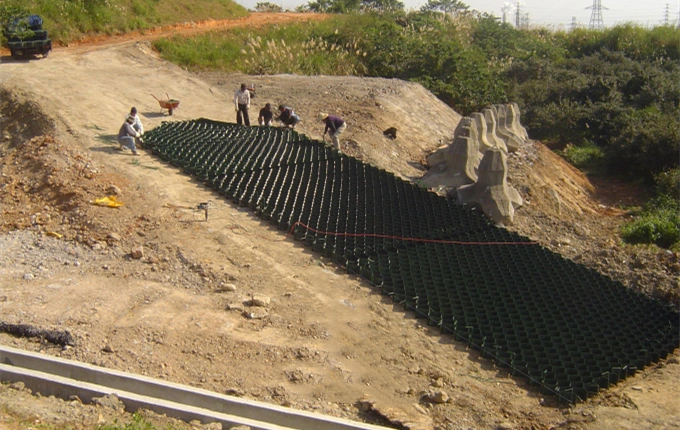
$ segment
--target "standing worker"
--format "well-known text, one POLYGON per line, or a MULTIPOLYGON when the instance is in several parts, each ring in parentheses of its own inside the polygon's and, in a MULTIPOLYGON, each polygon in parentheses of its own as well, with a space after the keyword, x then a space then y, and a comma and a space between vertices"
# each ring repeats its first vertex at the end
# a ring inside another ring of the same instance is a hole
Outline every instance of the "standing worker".
POLYGON ((244 122, 246 126, 250 126, 248 110, 250 103, 250 94, 245 83, 242 83, 239 90, 236 90, 234 94, 234 99, 235 109, 237 113, 237 123, 241 126, 244 122))
POLYGON ((330 131, 329 136, 330 136, 333 147, 340 152, 342 152, 339 142, 339 136, 343 133, 346 128, 346 124, 344 120, 337 116, 331 115, 324 113, 319 113, 319 119, 323 122, 325 122, 325 128, 323 136, 325 137, 326 133, 330 131))
POLYGON ((260 110, 258 118, 258 122, 260 126, 270 126, 272 125, 273 113, 271 109, 271 105, 270 103, 266 103, 264 107, 260 110))
POLYGON ((134 121, 132 116, 128 115, 125 121, 121 127, 118 134, 118 141, 120 145, 120 150, 124 150, 126 147, 131 149, 133 155, 138 155, 138 152, 136 150, 135 139, 141 137, 140 133, 135 130, 132 125, 134 121))

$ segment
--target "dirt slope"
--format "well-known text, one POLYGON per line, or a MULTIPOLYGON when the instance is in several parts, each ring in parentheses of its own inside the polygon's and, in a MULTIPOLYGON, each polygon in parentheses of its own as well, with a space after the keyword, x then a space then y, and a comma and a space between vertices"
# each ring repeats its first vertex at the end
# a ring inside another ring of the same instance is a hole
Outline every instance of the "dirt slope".
MULTIPOLYGON (((145 43, 84 49, 57 49, 47 60, 24 62, 3 61, 0 68, 2 126, 1 146, 0 309, 4 321, 73 331, 78 344, 65 349, 0 334, 1 343, 293 407, 408 428, 679 428, 677 392, 680 380, 679 353, 573 409, 560 407, 459 344, 418 323, 367 285, 287 238, 282 233, 147 153, 138 158, 116 151, 115 135, 131 105, 137 107, 147 130, 166 120, 204 117, 234 122, 232 94, 242 80, 258 85, 254 110, 266 102, 290 104, 304 118, 299 131, 318 138, 324 129, 314 119, 318 111, 337 113, 349 120, 343 143, 345 151, 406 178, 421 177, 425 155, 449 140, 459 116, 419 86, 394 80, 324 77, 194 75, 159 60, 145 43), (166 93, 182 102, 171 119, 160 112, 151 94, 166 93), (451 401, 439 405, 420 401, 424 391, 445 390, 451 401), (125 204, 117 210, 90 204, 93 199, 114 194, 125 204), (255 293, 271 299, 264 312, 247 304, 255 293), (209 222, 191 207, 212 200, 209 222), (386 140, 381 131, 393 125, 399 129, 397 140, 386 140), (145 256, 136 260, 130 253, 140 246, 145 256)), ((677 297, 678 254, 631 250, 618 244, 614 234, 621 215, 593 199, 589 182, 537 142, 511 157, 511 180, 529 204, 518 212, 515 229, 576 260, 598 267, 633 287, 661 296, 677 297)), ((36 414, 83 429, 117 415, 54 413, 45 402, 28 412, 18 410, 26 391, 2 389, 0 395, 6 411, 28 416, 36 414)), ((12 414, 0 413, 11 424, 12 414)))

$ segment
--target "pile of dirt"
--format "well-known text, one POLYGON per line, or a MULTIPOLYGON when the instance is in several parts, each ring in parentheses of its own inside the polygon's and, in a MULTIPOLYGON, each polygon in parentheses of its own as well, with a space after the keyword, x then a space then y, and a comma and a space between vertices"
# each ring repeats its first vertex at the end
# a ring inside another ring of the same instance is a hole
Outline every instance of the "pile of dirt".
MULTIPOLYGON (((147 153, 138 158, 116 151, 115 135, 131 105, 136 105, 148 130, 164 121, 204 117, 235 122, 231 95, 241 82, 255 83, 259 91, 252 110, 267 102, 292 106, 303 118, 298 131, 319 139, 324 127, 314 119, 319 111, 340 114, 350 124, 342 139, 343 151, 410 180, 423 176, 425 156, 450 140, 459 116, 418 85, 393 80, 332 77, 194 75, 159 60, 145 43, 97 50, 92 47, 55 50, 48 62, 8 62, 0 79, 3 134, 0 138, 0 308, 5 322, 71 332, 76 346, 57 347, 37 340, 0 334, 1 343, 304 410, 409 428, 607 428, 615 424, 635 428, 670 425, 677 419, 673 393, 680 381, 679 352, 575 408, 557 404, 472 351, 423 325, 368 285, 293 241, 275 228, 147 153), (159 112, 158 104, 138 88, 167 91, 182 103, 171 118, 159 112), (112 195, 124 205, 117 208, 94 205, 96 199, 112 195), (196 205, 211 200, 209 222, 196 205), (398 127, 397 139, 384 137, 382 130, 398 127)), ((654 248, 621 245, 616 233, 626 214, 595 199, 597 191, 588 179, 536 141, 509 157, 510 181, 527 203, 517 211, 512 229, 573 260, 600 270, 630 287, 678 305, 678 255, 654 248)), ((34 409, 23 411, 12 398, 28 396, 24 389, 2 389, 3 418, 19 426, 15 417, 53 414, 54 405, 37 401, 34 409)), ((131 419, 122 414, 102 415, 102 421, 131 419)), ((62 412, 71 426, 80 420, 62 412)))

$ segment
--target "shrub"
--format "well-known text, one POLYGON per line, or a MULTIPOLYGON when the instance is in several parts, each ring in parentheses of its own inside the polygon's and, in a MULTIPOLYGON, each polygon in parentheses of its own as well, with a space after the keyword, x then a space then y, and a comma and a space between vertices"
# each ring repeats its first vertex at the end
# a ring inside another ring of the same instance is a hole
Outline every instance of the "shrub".
POLYGON ((668 196, 680 200, 680 168, 674 168, 662 172, 655 176, 656 191, 657 195, 664 196, 668 196))
POLYGON ((634 244, 655 244, 661 247, 669 248, 680 241, 680 216, 677 210, 662 209, 652 213, 651 212, 643 213, 640 218, 630 223, 624 225, 621 230, 621 236, 624 241, 634 244))
POLYGON ((101 425, 97 427, 97 430, 154 430, 157 428, 153 424, 146 420, 139 413, 134 413, 131 422, 126 424, 122 424, 115 420, 113 424, 101 426, 101 425))
POLYGON ((596 171, 601 169, 604 164, 604 153, 597 145, 587 140, 584 144, 580 145, 567 144, 561 154, 564 158, 579 169, 584 170, 596 171))
POLYGON ((656 183, 657 196, 645 204, 644 208, 637 214, 637 219, 622 226, 621 235, 624 241, 631 243, 640 243, 655 244, 662 247, 671 248, 680 243, 680 196, 678 192, 680 188, 680 169, 676 168, 662 173, 655 177, 656 183))

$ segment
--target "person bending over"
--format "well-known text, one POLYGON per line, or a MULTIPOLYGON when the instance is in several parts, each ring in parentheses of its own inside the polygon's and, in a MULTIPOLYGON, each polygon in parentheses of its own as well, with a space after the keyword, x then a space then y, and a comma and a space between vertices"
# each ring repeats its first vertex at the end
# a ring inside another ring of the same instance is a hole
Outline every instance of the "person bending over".
POLYGON ((329 133, 333 147, 338 151, 342 152, 340 147, 339 140, 339 136, 344 132, 346 128, 346 124, 344 120, 337 116, 331 115, 324 113, 319 113, 319 119, 325 123, 325 129, 323 135, 325 138, 326 133, 329 133))
POLYGON ((260 126, 271 126, 272 124, 273 114, 270 103, 266 103, 266 105, 260 110, 258 118, 258 122, 260 126))
POLYGON ((284 106, 279 104, 279 117, 276 119, 281 122, 281 127, 291 128, 294 129, 295 127, 301 120, 297 114, 289 107, 284 106))

